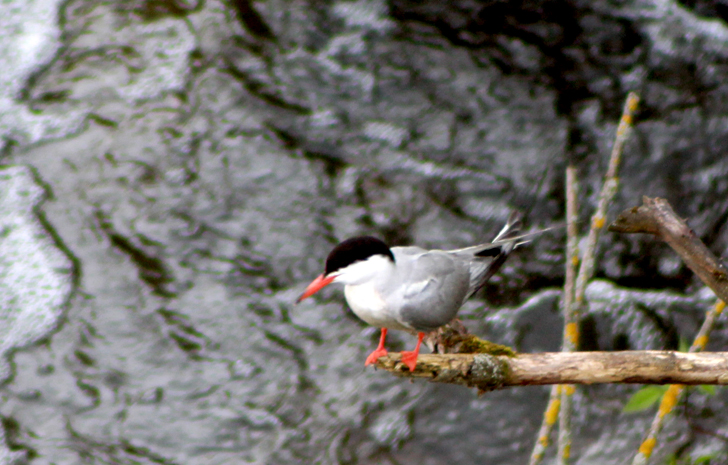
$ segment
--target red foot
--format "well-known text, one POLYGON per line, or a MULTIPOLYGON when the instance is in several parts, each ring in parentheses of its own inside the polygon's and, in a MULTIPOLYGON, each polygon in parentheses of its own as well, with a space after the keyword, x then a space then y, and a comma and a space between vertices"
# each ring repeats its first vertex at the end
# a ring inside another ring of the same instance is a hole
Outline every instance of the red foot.
POLYGON ((387 350, 384 347, 385 342, 387 333, 387 329, 382 327, 381 334, 379 344, 376 350, 371 353, 367 358, 365 362, 365 366, 376 363, 379 358, 388 354, 387 350))
POLYGON ((414 372, 416 367, 417 362, 418 352, 412 351, 402 351, 401 354, 401 361, 409 368, 410 372, 414 372))
POLYGON ((376 363, 376 362, 380 357, 385 356, 389 353, 388 352, 387 350, 383 348, 379 348, 375 350, 366 358, 365 365, 366 366, 376 363))
POLYGON ((418 334, 418 341, 414 351, 405 351, 401 352, 401 361, 409 368, 410 372, 414 372, 417 364, 417 360, 421 344, 424 337, 426 333, 420 332, 418 334))

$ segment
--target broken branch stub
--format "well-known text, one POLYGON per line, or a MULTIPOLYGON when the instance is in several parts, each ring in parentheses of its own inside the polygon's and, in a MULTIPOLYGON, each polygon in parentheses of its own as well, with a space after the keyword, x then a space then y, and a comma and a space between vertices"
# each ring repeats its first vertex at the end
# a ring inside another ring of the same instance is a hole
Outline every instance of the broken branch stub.
POLYGON ((710 287, 721 300, 728 303, 728 272, 725 267, 718 259, 702 242, 684 220, 677 216, 666 199, 644 197, 642 206, 631 208, 622 212, 614 222, 607 229, 612 232, 625 233, 645 233, 655 235, 667 243, 682 259, 686 264, 706 285, 710 287))

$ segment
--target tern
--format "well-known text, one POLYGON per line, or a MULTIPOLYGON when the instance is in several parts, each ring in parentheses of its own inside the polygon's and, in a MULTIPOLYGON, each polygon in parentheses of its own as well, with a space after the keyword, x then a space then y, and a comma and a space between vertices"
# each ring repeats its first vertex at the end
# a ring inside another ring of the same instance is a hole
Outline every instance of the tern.
POLYGON ((418 340, 414 350, 401 352, 401 360, 413 373, 415 369, 420 348, 424 335, 452 321, 464 302, 479 290, 499 269, 524 236, 519 236, 521 224, 520 216, 514 212, 492 242, 454 250, 428 250, 415 246, 389 247, 381 240, 371 236, 354 237, 341 242, 329 254, 325 263, 325 271, 311 282, 296 302, 300 302, 332 283, 343 283, 346 301, 354 313, 363 321, 382 330, 379 345, 366 359, 365 366, 375 363, 380 357, 387 355, 385 340, 389 329, 406 331, 417 334, 418 340))

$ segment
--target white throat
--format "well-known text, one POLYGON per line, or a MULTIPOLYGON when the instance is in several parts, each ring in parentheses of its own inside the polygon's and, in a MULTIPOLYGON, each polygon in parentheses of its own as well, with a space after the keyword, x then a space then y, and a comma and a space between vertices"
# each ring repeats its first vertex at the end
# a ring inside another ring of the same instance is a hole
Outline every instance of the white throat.
POLYGON ((348 285, 359 285, 375 281, 384 280, 388 280, 394 270, 394 264, 389 257, 382 255, 374 255, 364 260, 355 262, 340 270, 333 282, 341 283, 348 285))

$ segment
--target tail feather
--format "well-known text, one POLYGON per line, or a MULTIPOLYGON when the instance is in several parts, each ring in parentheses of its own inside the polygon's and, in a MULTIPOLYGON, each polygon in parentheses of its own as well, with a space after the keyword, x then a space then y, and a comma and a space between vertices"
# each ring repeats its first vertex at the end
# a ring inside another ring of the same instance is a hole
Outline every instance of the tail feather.
POLYGON ((522 223, 521 216, 517 211, 513 211, 510 215, 505 225, 488 246, 474 255, 478 257, 493 257, 493 260, 477 275, 471 281, 470 291, 468 297, 469 298, 485 285, 488 280, 497 272, 505 262, 512 251, 519 245, 525 242, 519 242, 522 223))
POLYGON ((509 216, 505 226, 500 230, 491 243, 482 244, 461 249, 453 250, 447 252, 472 260, 472 265, 470 285, 469 298, 485 285, 485 284, 494 274, 498 272, 512 251, 523 244, 530 242, 530 238, 538 234, 566 226, 564 225, 557 225, 534 232, 521 235, 522 221, 522 215, 514 210, 509 216), (488 263, 487 259, 491 259, 488 263))
POLYGON ((505 225, 493 240, 493 243, 510 239, 517 237, 521 230, 522 226, 522 222, 521 215, 516 211, 512 211, 505 225))

